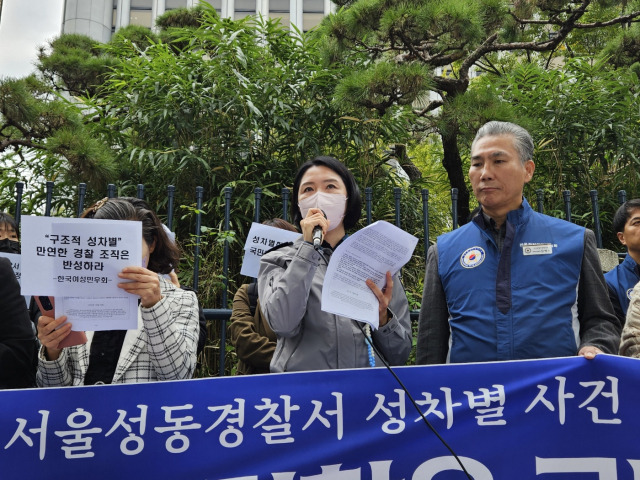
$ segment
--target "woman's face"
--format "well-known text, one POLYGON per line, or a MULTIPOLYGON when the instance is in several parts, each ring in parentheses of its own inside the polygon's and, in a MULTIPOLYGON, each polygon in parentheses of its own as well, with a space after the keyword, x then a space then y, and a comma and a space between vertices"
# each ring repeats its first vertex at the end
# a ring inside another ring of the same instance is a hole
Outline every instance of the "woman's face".
POLYGON ((0 224, 0 240, 8 239, 12 240, 17 241, 19 240, 16 232, 14 228, 7 223, 4 223, 0 224))
POLYGON ((347 195, 347 190, 345 185, 340 176, 335 171, 325 166, 319 165, 308 168, 302 177, 298 193, 298 202, 302 199, 312 196, 317 192, 321 192, 333 194, 340 194, 347 195))

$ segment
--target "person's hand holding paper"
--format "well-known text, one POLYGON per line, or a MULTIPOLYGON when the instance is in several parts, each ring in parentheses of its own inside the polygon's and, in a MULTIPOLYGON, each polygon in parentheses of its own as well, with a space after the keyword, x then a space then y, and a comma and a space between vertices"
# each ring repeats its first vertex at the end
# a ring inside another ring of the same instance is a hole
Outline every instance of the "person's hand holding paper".
POLYGON ((387 270, 386 275, 386 285, 381 289, 370 279, 366 279, 366 284, 374 294, 378 300, 379 304, 378 310, 379 314, 379 319, 378 326, 381 327, 385 325, 389 319, 388 308, 392 298, 393 288, 393 281, 391 273, 387 270))

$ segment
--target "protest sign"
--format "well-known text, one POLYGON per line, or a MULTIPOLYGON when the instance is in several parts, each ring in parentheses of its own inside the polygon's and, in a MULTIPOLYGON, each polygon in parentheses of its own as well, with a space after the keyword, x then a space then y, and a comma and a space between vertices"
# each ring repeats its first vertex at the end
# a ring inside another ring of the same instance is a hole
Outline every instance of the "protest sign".
POLYGON ((142 229, 139 221, 79 219, 33 216, 23 216, 22 221, 22 280, 21 287, 23 295, 55 296, 55 316, 66 315, 74 330, 96 330, 135 329, 137 325, 137 307, 138 297, 125 292, 116 286, 123 281, 117 275, 126 266, 140 266, 142 254, 142 229))
MULTIPOLYGON (((449 450, 423 422, 404 390, 385 368, 212 378, 174 382, 0 391, 0 471, 3 479, 46 478, 138 479, 333 480, 417 480, 466 479, 449 450)), ((640 476, 640 454, 635 433, 640 429, 637 407, 640 403, 640 360, 598 354, 594 361, 579 357, 522 361, 395 368, 396 372, 421 411, 457 455, 474 480, 540 479, 545 480, 632 480, 640 476)))
POLYGON ((260 258, 264 253, 274 247, 287 242, 292 242, 300 237, 300 233, 295 232, 254 222, 251 227, 246 240, 244 248, 244 257, 240 274, 247 276, 257 278, 259 271, 260 258))

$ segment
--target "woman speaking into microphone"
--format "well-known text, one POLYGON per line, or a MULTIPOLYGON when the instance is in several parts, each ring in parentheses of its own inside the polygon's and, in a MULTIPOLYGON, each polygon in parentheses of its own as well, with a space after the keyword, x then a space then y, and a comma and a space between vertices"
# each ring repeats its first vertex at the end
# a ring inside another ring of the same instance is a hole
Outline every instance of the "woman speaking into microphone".
MULTIPOLYGON (((258 283, 260 301, 264 315, 277 337, 276 349, 270 365, 271 372, 275 372, 373 367, 383 364, 364 336, 369 334, 364 324, 348 318, 321 311, 322 288, 328 264, 334 251, 346 236, 346 230, 354 227, 360 218, 362 203, 359 189, 351 172, 339 161, 332 157, 321 156, 307 162, 300 167, 294 179, 292 208, 294 223, 300 227, 302 236, 292 244, 286 244, 270 251, 262 256, 258 283), (320 229, 323 241, 317 238, 314 245, 314 229, 317 237, 320 229)), ((379 329, 370 333, 376 349, 391 365, 403 365, 407 360, 411 347, 411 329, 408 304, 404 290, 398 277, 387 273, 386 284, 382 291, 369 279, 367 284, 379 301, 379 329)))

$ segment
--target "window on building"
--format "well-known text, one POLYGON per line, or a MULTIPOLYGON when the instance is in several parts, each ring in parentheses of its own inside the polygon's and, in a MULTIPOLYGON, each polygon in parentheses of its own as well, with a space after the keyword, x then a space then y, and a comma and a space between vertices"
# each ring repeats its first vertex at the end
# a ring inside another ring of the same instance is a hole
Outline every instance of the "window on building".
POLYGON ((256 14, 256 0, 235 0, 235 13, 234 18, 237 20, 244 18, 248 16, 256 14))
POLYGON ((135 25, 150 28, 152 27, 152 13, 151 9, 135 9, 132 7, 130 11, 129 25, 135 25))
POLYGON ((290 6, 290 0, 269 0, 269 17, 272 19, 281 19, 281 24, 287 27, 290 25, 290 16, 289 12, 290 6))
POLYGON ((303 0, 303 29, 305 32, 317 26, 322 20, 324 16, 324 0, 303 0))

